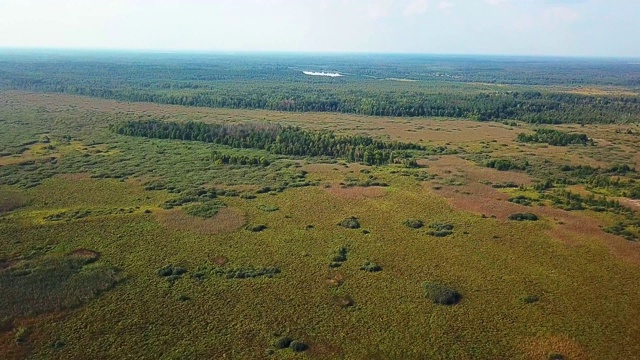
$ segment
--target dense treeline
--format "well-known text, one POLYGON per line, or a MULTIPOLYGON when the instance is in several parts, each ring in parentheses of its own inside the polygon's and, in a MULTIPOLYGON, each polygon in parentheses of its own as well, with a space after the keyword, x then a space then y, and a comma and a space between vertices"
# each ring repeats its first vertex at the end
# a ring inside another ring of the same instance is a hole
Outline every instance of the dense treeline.
POLYGON ((554 146, 583 145, 586 145, 593 142, 586 134, 568 133, 552 129, 536 129, 534 134, 519 133, 517 137, 517 141, 527 143, 545 143, 554 146))
POLYGON ((573 93, 540 91, 530 87, 500 87, 471 83, 474 68, 483 70, 483 79, 488 82, 529 84, 536 79, 545 84, 603 84, 627 82, 628 86, 640 86, 640 77, 622 63, 557 62, 545 61, 546 68, 537 63, 503 61, 490 72, 487 60, 450 59, 451 74, 442 74, 443 60, 394 57, 382 58, 377 65, 364 58, 311 58, 332 67, 318 70, 342 69, 351 75, 339 78, 310 77, 303 75, 298 66, 312 66, 309 58, 238 57, 232 62, 223 57, 199 58, 168 58, 160 55, 102 59, 63 57, 44 60, 24 56, 0 57, 0 88, 75 94, 126 101, 220 108, 257 109, 304 112, 338 112, 377 116, 430 117, 464 118, 485 121, 513 119, 539 124, 640 122, 640 97, 632 95, 591 96, 573 93), (391 77, 420 79, 416 82, 383 81, 391 77), (424 76, 424 66, 433 66, 433 73, 424 76), (527 78, 518 78, 519 70, 527 74, 527 78), (576 67, 583 70, 580 74, 575 72, 576 67))
POLYGON ((236 154, 225 154, 218 151, 214 151, 211 155, 211 159, 216 163, 220 164, 239 165, 244 165, 261 166, 265 167, 270 165, 270 161, 263 157, 242 155, 236 154))
MULTIPOLYGON (((110 126, 113 131, 123 135, 164 139, 174 139, 205 142, 229 146, 235 148, 248 148, 263 149, 275 154, 299 156, 320 156, 341 158, 354 162, 362 162, 369 165, 379 165, 391 163, 405 163, 407 156, 405 150, 427 150, 420 145, 408 143, 379 141, 367 136, 340 136, 326 130, 314 132, 306 131, 298 127, 263 124, 209 124, 193 122, 181 123, 150 120, 146 121, 130 121, 110 126)), ((253 158, 252 162, 264 165, 264 161, 253 158)), ((219 157, 215 160, 225 161, 223 157, 219 157)), ((447 150, 443 148, 438 148, 440 152, 447 150)))

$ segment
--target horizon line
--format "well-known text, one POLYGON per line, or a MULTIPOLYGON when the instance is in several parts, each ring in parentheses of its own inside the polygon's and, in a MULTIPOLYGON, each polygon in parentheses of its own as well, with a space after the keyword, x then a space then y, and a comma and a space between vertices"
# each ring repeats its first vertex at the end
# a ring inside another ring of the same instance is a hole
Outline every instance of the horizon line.
POLYGON ((640 60, 640 56, 627 56, 613 55, 609 56, 597 55, 580 55, 530 54, 490 53, 454 53, 402 52, 362 51, 328 51, 284 50, 243 50, 187 49, 159 49, 105 48, 73 47, 32 47, 0 46, 0 52, 9 51, 36 52, 40 51, 65 52, 121 53, 140 54, 185 54, 204 55, 208 54, 231 55, 320 55, 342 56, 347 55, 365 56, 369 55, 404 56, 480 57, 530 58, 550 58, 573 59, 597 59, 620 60, 640 60))

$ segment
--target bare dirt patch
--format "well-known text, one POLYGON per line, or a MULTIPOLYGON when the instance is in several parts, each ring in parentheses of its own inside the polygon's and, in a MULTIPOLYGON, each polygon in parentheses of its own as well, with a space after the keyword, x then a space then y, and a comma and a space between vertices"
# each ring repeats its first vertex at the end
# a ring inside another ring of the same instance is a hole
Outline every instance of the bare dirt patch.
POLYGON ((230 208, 224 208, 219 210, 213 218, 205 219, 188 215, 181 210, 177 209, 156 212, 157 220, 165 227, 173 230, 184 231, 190 231, 202 235, 213 235, 233 232, 245 226, 246 220, 244 213, 238 209, 230 208))
POLYGON ((547 336, 528 339, 524 342, 525 355, 525 359, 529 360, 548 359, 551 354, 557 354, 561 355, 566 359, 590 359, 589 355, 578 342, 565 336, 547 336))

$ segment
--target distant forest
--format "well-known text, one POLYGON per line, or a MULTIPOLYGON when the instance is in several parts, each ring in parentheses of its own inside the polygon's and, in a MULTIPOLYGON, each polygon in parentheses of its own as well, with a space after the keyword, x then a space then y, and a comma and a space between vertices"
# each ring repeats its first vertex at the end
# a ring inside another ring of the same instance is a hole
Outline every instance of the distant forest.
POLYGON ((545 58, 388 56, 234 55, 177 55, 110 53, 37 53, 0 51, 0 89, 66 93, 118 100, 217 108, 256 109, 302 112, 335 112, 379 116, 467 118, 482 121, 516 120, 543 124, 640 122, 640 66, 621 60, 556 59, 545 58), (615 95, 590 95, 558 91, 549 86, 565 87, 572 86, 594 87, 613 86, 629 90, 615 95), (340 72, 345 77, 331 78, 303 75, 303 70, 340 72))

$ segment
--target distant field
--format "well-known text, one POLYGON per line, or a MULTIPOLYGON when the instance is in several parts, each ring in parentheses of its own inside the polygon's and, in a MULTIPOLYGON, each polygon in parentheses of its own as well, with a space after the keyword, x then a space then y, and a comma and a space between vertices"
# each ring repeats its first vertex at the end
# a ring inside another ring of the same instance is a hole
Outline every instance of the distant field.
POLYGON ((517 140, 519 133, 532 134, 539 128, 521 121, 504 123, 442 118, 375 117, 349 114, 218 109, 107 100, 69 95, 4 91, 0 93, 0 282, 15 290, 0 294, 0 357, 8 359, 74 358, 393 359, 550 359, 555 353, 566 359, 640 359, 640 249, 636 191, 640 165, 639 125, 633 124, 554 125, 562 134, 586 134, 593 144, 561 146, 517 140), (238 148, 202 142, 119 135, 108 129, 110 124, 151 119, 182 123, 189 121, 226 124, 275 122, 314 131, 328 129, 342 135, 364 135, 386 141, 400 141, 442 148, 447 156, 412 150, 403 155, 413 162, 368 166, 330 157, 285 156, 266 149, 238 148), (456 305, 440 305, 427 296, 425 282, 439 284, 461 294, 456 305), (213 151, 234 156, 260 156, 270 160, 269 166, 233 165, 212 161, 213 151), (273 345, 284 336, 305 343, 309 348, 299 353, 273 345), (534 214, 539 221, 515 221, 513 214, 534 214), (36 301, 55 295, 56 302, 36 301))

